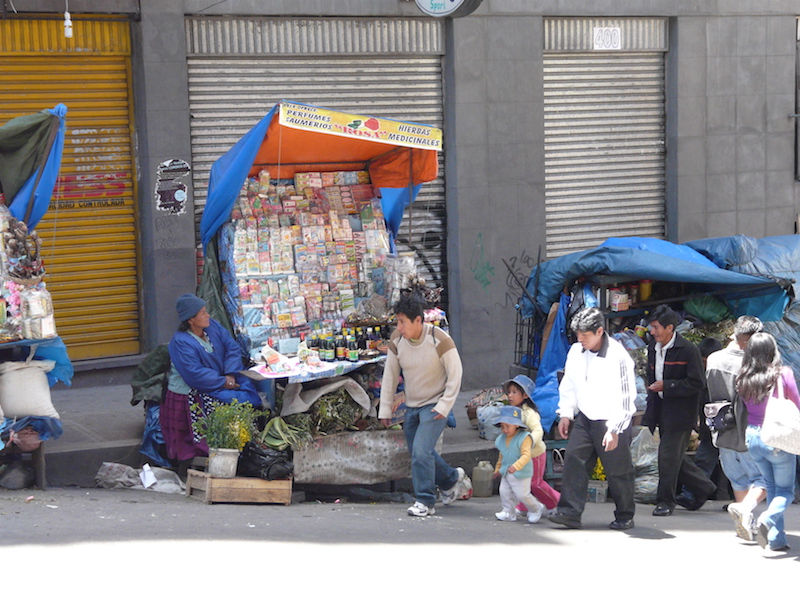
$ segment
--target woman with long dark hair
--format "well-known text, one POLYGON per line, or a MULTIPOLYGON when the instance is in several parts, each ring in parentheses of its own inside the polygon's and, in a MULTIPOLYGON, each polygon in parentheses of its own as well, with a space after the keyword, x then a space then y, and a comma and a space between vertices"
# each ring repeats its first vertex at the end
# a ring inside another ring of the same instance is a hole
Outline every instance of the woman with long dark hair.
MULTIPOLYGON (((784 525, 784 511, 793 500, 796 471, 796 455, 766 445, 761 438, 761 428, 769 401, 778 401, 779 390, 782 386, 784 396, 800 407, 800 396, 792 369, 783 366, 775 338, 767 333, 756 333, 750 337, 745 350, 741 369, 737 377, 737 390, 748 410, 748 426, 746 432, 746 440, 749 454, 756 463, 766 482, 768 508, 758 517, 756 538, 760 546, 775 551, 788 551, 784 525)), ((752 521, 752 514, 742 514, 742 526, 748 526, 752 521)))

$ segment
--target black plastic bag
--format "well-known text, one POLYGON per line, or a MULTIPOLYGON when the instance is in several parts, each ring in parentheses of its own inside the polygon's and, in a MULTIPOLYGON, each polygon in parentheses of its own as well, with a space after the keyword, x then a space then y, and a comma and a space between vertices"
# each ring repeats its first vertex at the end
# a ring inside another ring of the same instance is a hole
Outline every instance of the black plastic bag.
POLYGON ((287 450, 277 450, 251 441, 246 444, 241 453, 237 469, 237 475, 247 477, 256 477, 267 480, 284 479, 293 473, 294 466, 287 450))

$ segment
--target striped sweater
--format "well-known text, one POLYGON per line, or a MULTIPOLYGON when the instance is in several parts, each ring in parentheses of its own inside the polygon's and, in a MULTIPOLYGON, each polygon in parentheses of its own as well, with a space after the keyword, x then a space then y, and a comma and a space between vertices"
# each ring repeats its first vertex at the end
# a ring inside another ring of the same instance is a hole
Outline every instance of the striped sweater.
POLYGON ((405 402, 408 407, 430 406, 443 416, 447 416, 451 410, 461 387, 462 367, 458 351, 452 338, 441 329, 425 322, 422 336, 414 343, 402 337, 396 330, 390 338, 382 383, 379 413, 379 418, 386 419, 391 418, 392 406, 401 370, 405 383, 405 402))

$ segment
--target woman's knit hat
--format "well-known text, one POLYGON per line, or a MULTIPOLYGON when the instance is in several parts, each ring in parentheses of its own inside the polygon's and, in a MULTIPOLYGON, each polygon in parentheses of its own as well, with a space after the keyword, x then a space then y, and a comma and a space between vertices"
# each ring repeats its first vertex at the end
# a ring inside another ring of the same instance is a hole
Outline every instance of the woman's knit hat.
POLYGON ((179 297, 176 304, 176 309, 181 322, 186 321, 196 316, 199 311, 206 306, 206 302, 193 294, 187 293, 179 297))

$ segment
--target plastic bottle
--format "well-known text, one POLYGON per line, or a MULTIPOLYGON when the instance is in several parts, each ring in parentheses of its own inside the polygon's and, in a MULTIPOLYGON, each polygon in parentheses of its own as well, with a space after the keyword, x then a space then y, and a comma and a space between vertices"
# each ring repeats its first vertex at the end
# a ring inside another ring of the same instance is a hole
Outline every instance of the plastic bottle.
POLYGON ((473 492, 473 496, 478 497, 491 497, 493 489, 493 480, 494 468, 489 461, 480 461, 477 466, 473 468, 472 474, 473 492))
POLYGON ((359 360, 358 349, 354 338, 349 336, 347 343, 347 358, 349 362, 356 362, 359 360))
POLYGON ((348 353, 346 341, 344 335, 339 334, 336 339, 336 357, 335 357, 337 361, 347 361, 347 353, 348 353))

